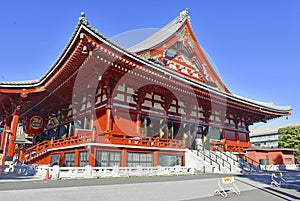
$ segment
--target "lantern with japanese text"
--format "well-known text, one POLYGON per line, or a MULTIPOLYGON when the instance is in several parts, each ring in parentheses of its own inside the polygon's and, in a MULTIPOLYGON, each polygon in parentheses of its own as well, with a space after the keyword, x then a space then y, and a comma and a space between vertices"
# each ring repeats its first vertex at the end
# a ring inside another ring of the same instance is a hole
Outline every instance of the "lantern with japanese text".
POLYGON ((26 123, 26 133, 29 134, 39 134, 43 132, 44 124, 43 116, 42 118, 40 115, 36 114, 31 114, 27 116, 26 123))

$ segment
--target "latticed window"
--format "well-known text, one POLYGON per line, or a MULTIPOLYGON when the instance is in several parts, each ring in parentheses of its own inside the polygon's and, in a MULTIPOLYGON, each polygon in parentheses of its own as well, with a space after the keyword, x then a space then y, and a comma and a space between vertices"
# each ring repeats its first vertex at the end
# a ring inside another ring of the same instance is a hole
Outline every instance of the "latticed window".
POLYGON ((79 157, 78 166, 80 167, 84 167, 88 165, 89 163, 89 155, 87 151, 83 152, 81 152, 79 153, 79 157))
POLYGON ((144 115, 142 115, 142 120, 141 118, 142 124, 142 132, 143 136, 152 137, 154 137, 167 138, 166 133, 166 123, 164 119, 160 118, 153 117, 144 115))
POLYGON ((177 155, 165 154, 159 154, 159 166, 169 166, 182 165, 182 159, 181 155, 177 155))
POLYGON ((118 166, 119 168, 121 161, 121 153, 116 151, 102 151, 98 150, 96 153, 96 166, 99 167, 109 167, 118 166))
POLYGON ((245 133, 240 132, 238 133, 239 135, 239 140, 242 142, 247 142, 247 134, 245 133))
POLYGON ((70 152, 72 153, 65 153, 64 158, 64 166, 67 167, 74 167, 74 154, 75 156, 74 152, 70 152))
POLYGON ((61 154, 53 154, 51 155, 50 166, 56 165, 60 165, 60 158, 61 154))
POLYGON ((143 167, 152 167, 153 165, 153 154, 151 153, 139 153, 129 152, 131 153, 127 153, 127 166, 130 167, 142 166, 143 167))

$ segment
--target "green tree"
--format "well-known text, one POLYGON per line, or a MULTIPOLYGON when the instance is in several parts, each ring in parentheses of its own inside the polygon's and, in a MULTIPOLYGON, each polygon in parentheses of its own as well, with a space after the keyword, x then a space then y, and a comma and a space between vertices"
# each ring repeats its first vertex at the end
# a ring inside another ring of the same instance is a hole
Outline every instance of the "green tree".
POLYGON ((278 130, 279 136, 278 147, 281 148, 291 148, 296 149, 295 153, 294 153, 296 158, 300 161, 300 126, 290 126, 288 127, 282 128, 278 130))

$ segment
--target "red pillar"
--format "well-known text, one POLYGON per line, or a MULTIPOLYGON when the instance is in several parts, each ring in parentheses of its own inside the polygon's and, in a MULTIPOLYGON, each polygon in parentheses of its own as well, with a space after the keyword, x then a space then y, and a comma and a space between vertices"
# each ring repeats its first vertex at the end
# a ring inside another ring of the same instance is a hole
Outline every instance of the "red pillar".
POLYGON ((106 132, 111 132, 112 130, 112 105, 110 105, 111 101, 109 99, 108 101, 108 105, 106 107, 106 132))
POLYGON ((181 163, 182 166, 186 166, 185 161, 185 153, 183 153, 182 156, 182 165, 181 163))
POLYGON ((113 121, 112 112, 112 91, 113 87, 112 84, 112 80, 105 80, 105 86, 104 86, 106 89, 107 102, 106 109, 106 128, 105 132, 111 132, 112 130, 112 119, 113 121))
POLYGON ((249 131, 247 134, 246 132, 246 137, 248 148, 251 147, 250 140, 249 131))
POLYGON ((127 165, 127 150, 126 149, 122 149, 121 154, 121 167, 126 167, 127 165))
POLYGON ((91 147, 89 150, 89 165, 93 167, 97 166, 96 165, 96 147, 91 147))
POLYGON ((90 128, 92 131, 92 137, 91 142, 96 142, 96 130, 95 121, 95 117, 94 116, 96 115, 92 114, 90 120, 90 128))
POLYGON ((16 141, 17 130, 19 119, 20 111, 21 107, 22 106, 18 105, 15 110, 12 120, 10 129, 11 131, 11 135, 9 139, 9 143, 7 156, 9 157, 13 157, 14 153, 15 146, 14 143, 15 139, 16 141))
POLYGON ((78 167, 79 165, 79 151, 77 148, 74 153, 74 167, 78 167))
POLYGON ((8 128, 5 124, 4 129, 1 135, 1 139, 0 150, 4 150, 6 140, 6 136, 7 136, 6 130, 10 129, 8 128))
POLYGON ((9 133, 5 131, 9 130, 9 128, 6 124, 4 127, 4 130, 2 134, 2 148, 1 148, 3 151, 1 158, 2 158, 0 162, 0 166, 1 166, 5 163, 5 159, 7 154, 6 155, 8 142, 9 134, 9 133))
POLYGON ((136 122, 136 134, 138 135, 142 135, 141 129, 142 127, 141 118, 142 120, 141 109, 141 105, 143 104, 146 94, 146 92, 141 90, 138 90, 137 93, 138 95, 135 97, 135 101, 137 105, 136 106, 137 113, 136 122))
MULTIPOLYGON (((64 151, 61 151, 60 153, 61 155, 60 160, 59 164, 60 162, 59 166, 65 166, 65 161, 64 163, 65 159, 64 151)), ((74 159, 75 161, 75 158, 74 159)))
POLYGON ((153 166, 156 167, 158 166, 159 156, 158 155, 158 151, 154 151, 153 154, 153 166))
POLYGON ((137 115, 136 119, 137 117, 136 122, 136 131, 137 135, 140 135, 141 133, 141 106, 139 102, 137 104, 137 115))
POLYGON ((238 145, 240 141, 239 138, 239 132, 237 131, 235 131, 235 136, 236 144, 238 145))

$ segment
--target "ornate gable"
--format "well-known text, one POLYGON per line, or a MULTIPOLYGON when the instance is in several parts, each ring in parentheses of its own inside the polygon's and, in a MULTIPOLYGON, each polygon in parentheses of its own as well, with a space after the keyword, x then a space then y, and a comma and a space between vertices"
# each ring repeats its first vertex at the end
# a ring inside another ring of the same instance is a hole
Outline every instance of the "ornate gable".
POLYGON ((187 10, 184 10, 180 15, 164 27, 141 43, 129 49, 143 58, 154 62, 166 68, 171 69, 190 79, 195 80, 229 93, 229 91, 217 74, 199 44, 192 30, 187 10))

